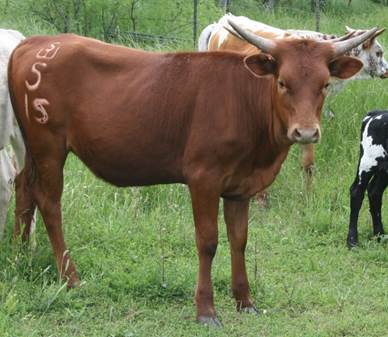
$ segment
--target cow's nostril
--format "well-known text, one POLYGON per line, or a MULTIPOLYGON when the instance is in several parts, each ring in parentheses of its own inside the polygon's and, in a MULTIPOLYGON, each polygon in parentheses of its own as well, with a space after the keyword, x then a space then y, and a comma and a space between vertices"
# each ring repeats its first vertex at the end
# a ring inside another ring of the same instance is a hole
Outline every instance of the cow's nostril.
POLYGON ((315 134, 314 132, 313 138, 319 138, 319 129, 316 129, 315 134))
POLYGON ((297 138, 301 137, 301 132, 296 128, 294 131, 294 137, 297 138))

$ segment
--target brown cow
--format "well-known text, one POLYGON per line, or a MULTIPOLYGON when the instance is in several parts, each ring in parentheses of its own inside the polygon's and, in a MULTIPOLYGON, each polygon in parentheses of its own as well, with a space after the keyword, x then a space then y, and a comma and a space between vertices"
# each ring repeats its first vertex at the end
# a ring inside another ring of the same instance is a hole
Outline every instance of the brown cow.
POLYGON ((63 188, 63 168, 68 152, 73 152, 99 177, 117 186, 137 186, 172 183, 183 183, 188 185, 191 195, 199 260, 198 286, 196 290, 197 318, 201 323, 218 324, 214 307, 211 279, 211 264, 216 251, 218 239, 217 217, 220 197, 224 198, 224 214, 231 248, 232 264, 232 287, 238 310, 257 312, 250 297, 244 257, 247 235, 249 198, 273 182, 292 144, 314 142, 320 138, 319 123, 320 113, 330 75, 349 78, 362 67, 361 62, 350 57, 342 56, 348 49, 369 37, 375 30, 342 44, 318 43, 310 40, 273 42, 243 31, 233 25, 249 41, 265 52, 247 57, 242 54, 231 52, 187 53, 154 53, 120 47, 73 35, 43 36, 28 38, 16 48, 11 58, 9 68, 9 84, 14 110, 25 139, 27 152, 25 168, 19 178, 16 216, 28 223, 36 204, 40 210, 52 244, 59 272, 71 288, 80 282, 64 241, 62 226, 60 201, 63 188))

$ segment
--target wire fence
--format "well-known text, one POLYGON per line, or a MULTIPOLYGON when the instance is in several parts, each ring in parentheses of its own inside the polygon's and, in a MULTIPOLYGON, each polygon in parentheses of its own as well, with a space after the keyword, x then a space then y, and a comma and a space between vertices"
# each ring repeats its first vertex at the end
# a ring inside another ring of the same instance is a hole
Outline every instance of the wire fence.
MULTIPOLYGON (((241 15, 271 23, 265 20, 284 14, 294 18, 299 17, 304 19, 299 22, 305 22, 307 17, 313 23, 315 17, 320 18, 320 13, 315 13, 311 6, 311 0, 291 2, 294 5, 284 5, 288 2, 279 1, 274 11, 264 5, 262 0, 141 0, 119 0, 102 2, 94 0, 27 0, 23 2, 19 0, 9 0, 0 5, 0 9, 12 19, 13 13, 29 12, 33 17, 42 22, 55 32, 72 32, 87 36, 99 38, 109 42, 117 40, 125 42, 133 42, 139 44, 161 44, 190 46, 195 47, 199 33, 207 25, 218 20, 222 15, 229 11, 236 15, 241 15)), ((338 0, 345 4, 348 0, 338 0)), ((313 0, 318 3, 322 0, 313 0)))
MULTIPOLYGON (((163 33, 157 32, 150 32, 146 33, 140 32, 129 32, 136 42, 151 42, 180 44, 184 43, 191 44, 196 48, 198 36, 203 28, 209 24, 216 21, 225 13, 230 12, 236 15, 243 15, 253 18, 262 17, 264 13, 269 16, 279 13, 285 13, 294 17, 309 17, 315 21, 316 30, 320 30, 320 21, 322 16, 320 3, 322 0, 305 1, 305 5, 301 7, 281 5, 276 5, 276 12, 269 10, 262 1, 242 0, 228 0, 224 1, 216 0, 187 0, 186 4, 191 2, 191 6, 190 10, 182 11, 178 14, 172 9, 168 17, 161 17, 158 13, 154 13, 149 17, 145 16, 140 19, 144 22, 156 23, 158 27, 162 27, 163 33), (224 5, 219 6, 223 1, 224 5)), ((160 1, 151 0, 147 3, 160 3, 160 1)))
MULTIPOLYGON (((172 9, 167 17, 163 16, 156 12, 149 16, 144 15, 137 20, 147 24, 147 32, 135 31, 127 31, 125 32, 134 42, 141 43, 181 44, 191 45, 196 47, 199 34, 202 29, 209 24, 218 20, 224 13, 231 12, 237 15, 245 15, 253 18, 259 14, 266 13, 273 16, 273 13, 269 13, 267 8, 261 3, 251 0, 227 1, 227 6, 219 6, 215 0, 189 0, 192 4, 190 10, 182 11, 179 14, 172 9), (159 31, 155 32, 158 28, 159 26, 159 31)), ((313 18, 317 13, 308 8, 300 8, 288 6, 281 6, 277 5, 276 11, 304 17, 309 16, 313 18)), ((160 1, 151 1, 147 4, 160 4, 160 1)), ((318 12, 317 26, 319 29, 319 10, 318 12)))

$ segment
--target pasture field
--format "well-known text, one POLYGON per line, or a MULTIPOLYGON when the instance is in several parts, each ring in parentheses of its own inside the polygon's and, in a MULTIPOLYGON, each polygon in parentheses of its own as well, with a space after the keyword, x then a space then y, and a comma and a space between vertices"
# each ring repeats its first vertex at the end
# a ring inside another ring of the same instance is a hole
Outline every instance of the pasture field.
MULTIPOLYGON (((20 248, 19 243, 12 243, 13 209, 9 213, 6 236, 0 243, 0 337, 65 337, 196 336, 331 337, 388 337, 388 242, 379 243, 371 238, 371 223, 366 199, 359 219, 360 247, 349 251, 345 244, 349 212, 349 188, 355 176, 359 147, 359 130, 362 118, 367 111, 377 108, 388 108, 388 80, 369 80, 352 83, 330 102, 336 118, 322 120, 323 138, 317 148, 316 173, 311 193, 306 194, 300 167, 298 146, 294 146, 277 179, 270 189, 270 209, 261 209, 252 201, 246 259, 252 294, 261 313, 259 317, 237 313, 230 292, 230 255, 221 208, 219 222, 219 244, 213 267, 213 278, 216 308, 224 325, 222 329, 206 328, 195 323, 194 289, 196 280, 197 262, 191 207, 187 187, 178 185, 120 189, 112 187, 94 177, 76 157, 69 156, 65 170, 65 186, 62 201, 65 237, 82 280, 80 288, 68 291, 58 277, 52 252, 43 223, 39 217, 36 236, 37 245, 34 250, 20 248)), ((388 22, 388 7, 375 6, 370 1, 358 0, 349 11, 329 12, 322 19, 322 31, 341 33, 345 24, 356 27, 385 26, 388 22)), ((310 15, 279 11, 273 14, 258 13, 256 18, 281 27, 314 28, 314 21, 310 15)), ((26 20, 8 21, 9 26, 28 34, 38 33, 42 28, 26 20)), ((388 51, 388 32, 378 38, 388 51)), ((382 215, 388 227, 388 211, 386 206, 382 215)))

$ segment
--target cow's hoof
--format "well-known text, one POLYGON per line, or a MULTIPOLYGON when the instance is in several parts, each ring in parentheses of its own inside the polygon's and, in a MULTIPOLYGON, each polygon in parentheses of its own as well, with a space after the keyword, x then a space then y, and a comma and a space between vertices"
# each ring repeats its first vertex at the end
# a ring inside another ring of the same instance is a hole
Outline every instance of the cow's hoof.
POLYGON ((349 249, 356 248, 358 245, 358 239, 354 237, 348 237, 347 241, 347 245, 349 249))
POLYGON ((374 238, 378 243, 387 242, 388 240, 388 235, 387 235, 383 233, 377 233, 379 234, 374 234, 374 238))
POLYGON ((256 199, 258 203, 258 205, 262 208, 268 208, 270 207, 269 202, 269 194, 266 192, 262 192, 258 194, 256 199))
POLYGON ((214 327, 218 328, 222 327, 222 323, 220 321, 217 317, 205 316, 199 316, 197 319, 198 323, 205 326, 214 327))
POLYGON ((252 306, 248 307, 244 307, 240 309, 239 310, 240 313, 255 314, 253 315, 259 316, 259 311, 255 306, 252 306))
MULTIPOLYGON (((313 176, 315 171, 315 167, 314 164, 310 164, 312 165, 309 165, 305 167, 304 166, 304 171, 307 178, 307 179, 311 179, 313 176)), ((309 186, 310 188, 311 182, 312 181, 307 181, 308 188, 309 186)))
POLYGON ((80 279, 76 276, 72 275, 67 281, 67 288, 69 289, 76 288, 80 286, 80 279))

